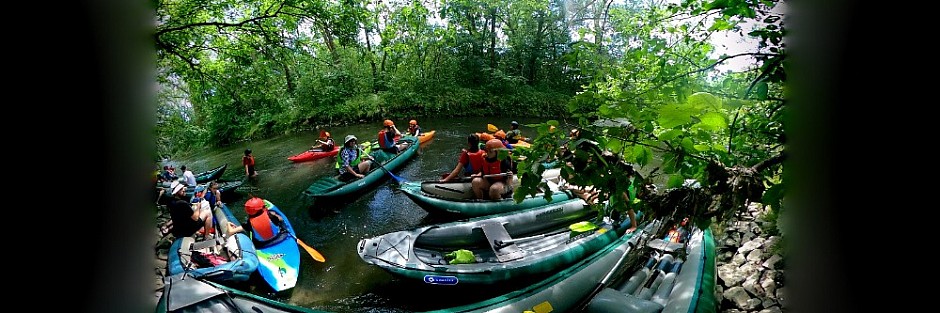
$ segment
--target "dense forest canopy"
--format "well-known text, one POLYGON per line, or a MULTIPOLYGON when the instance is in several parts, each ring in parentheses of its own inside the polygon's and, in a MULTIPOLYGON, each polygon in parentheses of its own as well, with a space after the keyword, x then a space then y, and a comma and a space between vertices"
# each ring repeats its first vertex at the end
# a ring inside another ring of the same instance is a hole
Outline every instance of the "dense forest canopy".
POLYGON ((543 116, 532 150, 520 150, 523 184, 516 197, 535 192, 542 162, 556 159, 571 127, 583 130, 578 142, 595 141, 597 149, 576 152, 574 158, 587 163, 584 168, 563 167, 574 183, 597 186, 612 195, 655 179, 665 182, 668 193, 641 193, 641 210, 669 215, 689 214, 701 225, 727 218, 756 200, 780 209, 785 186, 782 163, 785 158, 786 71, 787 65, 785 3, 777 0, 718 0, 644 1, 582 0, 560 1, 518 0, 434 0, 412 1, 349 0, 333 1, 310 0, 157 0, 154 39, 157 52, 159 91, 156 132, 159 155, 168 155, 207 145, 220 145, 327 125, 409 116, 474 115, 543 116), (751 50, 730 55, 717 54, 712 39, 730 32, 755 39, 751 50), (750 60, 753 66, 733 71, 720 71, 718 66, 740 58, 750 60), (634 181, 622 181, 634 169, 643 174, 634 181), (613 166, 603 154, 616 155, 615 162, 633 166, 613 166), (700 182, 702 189, 683 185, 690 178, 700 182))

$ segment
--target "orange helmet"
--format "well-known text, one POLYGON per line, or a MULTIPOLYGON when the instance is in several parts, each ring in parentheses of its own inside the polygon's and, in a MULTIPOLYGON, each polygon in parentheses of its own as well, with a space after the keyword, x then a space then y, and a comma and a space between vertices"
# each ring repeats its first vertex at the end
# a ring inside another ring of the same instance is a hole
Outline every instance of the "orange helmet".
POLYGON ((486 150, 495 149, 500 149, 505 148, 501 140, 497 139, 491 139, 485 143, 485 148, 486 150))
POLYGON ((411 125, 417 125, 417 121, 415 120, 410 120, 409 123, 411 125))
POLYGON ((327 138, 331 137, 331 134, 328 132, 326 132, 325 131, 324 136, 327 138))
POLYGON ((249 216, 253 216, 258 214, 262 210, 264 206, 264 202, 261 198, 253 197, 246 202, 244 207, 246 212, 249 216))
POLYGON ((384 120, 383 124, 385 127, 389 127, 394 125, 394 124, 391 120, 387 119, 385 120, 384 120))
POLYGON ((499 130, 494 134, 495 138, 504 139, 506 138, 506 135, 504 131, 503 130, 499 130))

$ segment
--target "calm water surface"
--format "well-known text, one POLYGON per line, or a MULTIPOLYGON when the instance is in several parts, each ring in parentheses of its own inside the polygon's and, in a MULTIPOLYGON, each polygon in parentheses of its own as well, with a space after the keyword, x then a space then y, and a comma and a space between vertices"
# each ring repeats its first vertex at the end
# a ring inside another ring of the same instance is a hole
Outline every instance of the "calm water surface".
MULTIPOLYGON (((395 181, 390 179, 367 191, 336 213, 307 209, 302 192, 314 181, 326 175, 335 175, 334 157, 311 162, 293 163, 286 158, 308 149, 318 137, 318 131, 309 131, 215 149, 199 151, 193 155, 165 161, 178 167, 184 164, 197 173, 228 162, 229 166, 222 180, 242 180, 245 173, 240 161, 245 148, 252 149, 259 175, 233 195, 223 199, 239 220, 244 221, 246 217, 243 208, 249 192, 269 200, 287 214, 300 239, 324 254, 326 263, 315 262, 309 255, 302 256, 302 268, 297 286, 286 294, 273 294, 261 287, 251 287, 252 292, 295 305, 334 312, 411 312, 444 308, 482 300, 519 288, 511 285, 488 287, 482 290, 468 290, 447 286, 429 286, 398 280, 380 268, 365 263, 358 256, 356 246, 360 239, 454 220, 430 215, 396 189, 395 181)), ((424 131, 436 130, 435 138, 421 145, 417 156, 395 174, 407 181, 436 180, 442 172, 448 172, 454 168, 460 150, 465 147, 468 133, 486 131, 488 123, 508 131, 512 118, 423 118, 418 120, 424 131)), ((339 145, 347 134, 356 135, 360 141, 375 141, 381 124, 376 122, 371 124, 346 126, 327 129, 339 145)), ((408 120, 394 120, 401 131, 406 131, 408 120)), ((542 122, 542 119, 515 119, 521 124, 542 122)), ((534 136, 537 132, 522 125, 523 135, 534 136)), ((265 286, 259 282, 252 286, 265 286)))

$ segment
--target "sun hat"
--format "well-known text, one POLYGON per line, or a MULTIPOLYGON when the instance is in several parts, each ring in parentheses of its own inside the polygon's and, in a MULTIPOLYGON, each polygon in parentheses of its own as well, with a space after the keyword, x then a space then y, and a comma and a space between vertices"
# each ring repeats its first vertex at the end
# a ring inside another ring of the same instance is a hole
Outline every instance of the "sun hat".
POLYGON ((175 186, 171 184, 172 192, 173 195, 177 194, 177 193, 186 188, 186 185, 182 183, 178 182, 174 182, 175 186))
POLYGON ((347 135, 344 140, 344 144, 348 144, 349 141, 353 140, 357 140, 356 136, 352 135, 347 135))

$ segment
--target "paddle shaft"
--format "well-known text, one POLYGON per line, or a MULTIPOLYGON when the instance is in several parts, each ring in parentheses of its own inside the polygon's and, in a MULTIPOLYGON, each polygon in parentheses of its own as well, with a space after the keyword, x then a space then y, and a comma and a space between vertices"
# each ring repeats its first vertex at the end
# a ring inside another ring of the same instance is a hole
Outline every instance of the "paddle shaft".
MULTIPOLYGON (((379 162, 375 161, 373 157, 372 163, 376 164, 387 173, 394 179, 399 183, 401 183, 405 180, 403 178, 399 177, 391 172, 391 171, 384 167, 384 165, 379 162)), ((357 145, 357 149, 358 149, 360 153, 364 153, 363 148, 362 150, 361 146, 357 145)))
POLYGON ((290 233, 290 236, 294 238, 299 245, 307 251, 314 260, 321 262, 325 262, 325 257, 319 252, 305 243, 294 235, 290 233))

